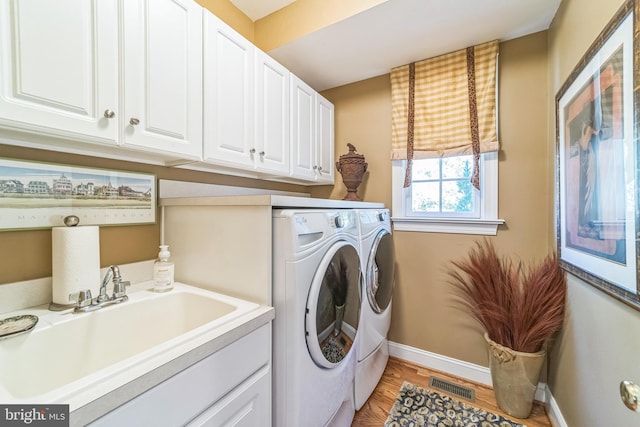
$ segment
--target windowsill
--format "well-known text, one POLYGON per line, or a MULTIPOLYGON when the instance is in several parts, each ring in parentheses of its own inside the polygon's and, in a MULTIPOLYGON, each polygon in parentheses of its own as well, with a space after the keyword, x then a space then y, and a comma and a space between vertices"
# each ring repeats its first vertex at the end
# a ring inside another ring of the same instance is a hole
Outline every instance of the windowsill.
POLYGON ((428 232, 435 233, 465 234, 480 235, 496 235, 498 226, 504 224, 506 220, 500 219, 480 219, 458 218, 422 218, 400 217, 391 217, 394 231, 428 232))

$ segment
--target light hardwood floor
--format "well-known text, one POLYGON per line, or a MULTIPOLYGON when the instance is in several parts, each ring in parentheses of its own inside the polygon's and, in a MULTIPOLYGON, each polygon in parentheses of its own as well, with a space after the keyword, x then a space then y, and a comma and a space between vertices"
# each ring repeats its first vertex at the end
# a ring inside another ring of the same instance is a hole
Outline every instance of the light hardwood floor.
MULTIPOLYGON (((474 403, 467 402, 455 396, 451 396, 473 406, 499 414, 530 427, 550 427, 551 425, 544 408, 541 404, 536 403, 529 418, 525 420, 518 420, 503 413, 497 406, 492 389, 484 385, 467 381, 439 371, 431 370, 393 357, 390 358, 382 378, 373 393, 360 411, 356 412, 352 427, 379 427, 383 426, 403 381, 408 381, 422 387, 428 388, 429 377, 433 375, 443 379, 452 381, 464 386, 471 387, 475 390, 476 398, 474 403)), ((435 390, 440 393, 447 394, 439 390, 435 390)))

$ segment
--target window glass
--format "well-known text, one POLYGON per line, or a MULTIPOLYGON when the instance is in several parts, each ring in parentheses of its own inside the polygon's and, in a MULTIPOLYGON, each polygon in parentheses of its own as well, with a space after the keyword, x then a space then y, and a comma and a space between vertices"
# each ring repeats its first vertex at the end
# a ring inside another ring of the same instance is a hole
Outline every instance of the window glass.
POLYGON ((414 160, 412 166, 412 180, 416 181, 417 180, 438 179, 440 172, 440 162, 436 159, 424 159, 420 160, 414 160))
POLYGON ((440 212, 439 182, 416 182, 414 181, 411 187, 412 212, 440 212))
POLYGON ((412 171, 412 184, 409 190, 411 214, 420 214, 446 216, 457 216, 461 215, 475 217, 479 216, 479 210, 480 192, 473 187, 470 182, 473 165, 472 155, 454 157, 413 160, 412 171))
POLYGON ((442 163, 442 179, 461 178, 471 179, 473 168, 473 159, 471 155, 459 156, 440 159, 442 163))

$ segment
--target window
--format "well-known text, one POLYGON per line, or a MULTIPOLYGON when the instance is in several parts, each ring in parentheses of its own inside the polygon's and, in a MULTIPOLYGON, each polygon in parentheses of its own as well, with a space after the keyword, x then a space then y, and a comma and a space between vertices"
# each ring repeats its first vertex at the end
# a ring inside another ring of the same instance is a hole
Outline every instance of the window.
POLYGON ((503 224, 503 220, 497 218, 498 163, 496 152, 481 154, 480 167, 480 190, 476 190, 469 181, 473 165, 472 155, 414 160, 412 167, 412 186, 403 189, 406 160, 393 160, 393 221, 395 230, 451 233, 496 235, 498 225, 503 224))
POLYGON ((479 210, 480 192, 475 190, 470 181, 473 165, 473 159, 471 155, 442 158, 432 158, 413 161, 412 172, 412 184, 406 193, 409 198, 407 215, 416 216, 440 217, 444 216, 459 217, 479 217, 479 210))

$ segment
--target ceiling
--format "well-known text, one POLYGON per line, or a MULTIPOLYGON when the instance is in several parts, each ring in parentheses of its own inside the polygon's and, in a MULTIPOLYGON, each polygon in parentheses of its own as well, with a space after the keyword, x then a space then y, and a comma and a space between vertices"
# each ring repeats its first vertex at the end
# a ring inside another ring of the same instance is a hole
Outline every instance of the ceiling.
MULTIPOLYGON (((548 28, 562 0, 389 0, 379 5, 267 52, 315 89, 319 91, 389 73, 392 68, 415 61, 432 57, 495 39, 503 41, 544 30, 548 28)), ((235 5, 254 20, 273 12, 289 4, 292 0, 231 0, 235 5)))
POLYGON ((294 2, 296 0, 229 0, 238 8, 253 21, 255 21, 276 11, 294 2))

